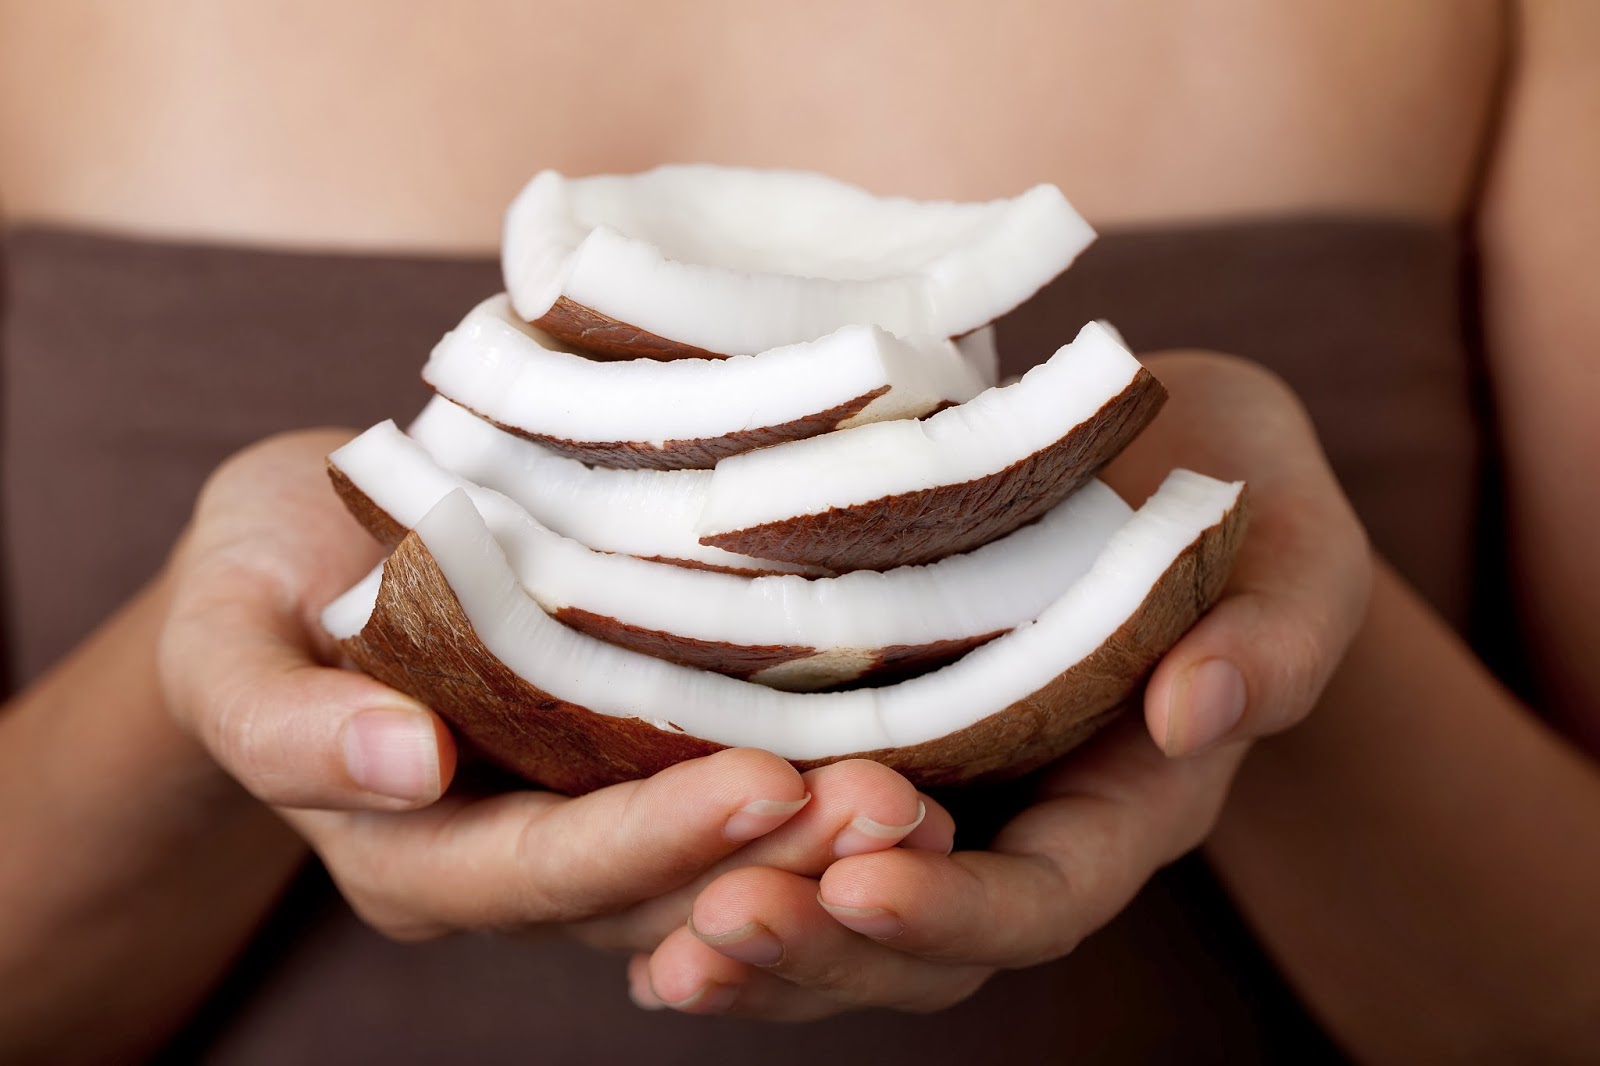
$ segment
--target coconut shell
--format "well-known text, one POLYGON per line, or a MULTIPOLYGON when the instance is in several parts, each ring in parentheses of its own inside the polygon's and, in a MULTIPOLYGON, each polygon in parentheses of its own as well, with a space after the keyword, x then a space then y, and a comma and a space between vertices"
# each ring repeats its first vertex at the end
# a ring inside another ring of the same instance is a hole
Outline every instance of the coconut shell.
POLYGON ((492 419, 464 404, 460 405, 497 428, 540 445, 554 452, 592 465, 617 469, 711 469, 721 459, 734 454, 819 435, 836 429, 866 409, 873 401, 889 392, 889 386, 883 386, 831 407, 781 424, 754 427, 712 438, 664 441, 659 444, 635 441, 577 441, 535 433, 492 419))
MULTIPOLYGON (((424 542, 414 532, 404 537, 385 565, 376 604, 364 628, 341 644, 352 661, 373 676, 434 708, 463 737, 510 771, 557 791, 574 794, 649 775, 682 760, 712 753, 722 745, 635 719, 602 715, 555 697, 516 675, 485 648, 424 542)), ((1030 695, 959 730, 924 743, 899 748, 839 753, 826 759, 795 761, 803 769, 846 758, 871 758, 901 772, 920 787, 948 786, 1020 776, 1067 753, 1123 708, 1134 704, 1153 665, 1220 595, 1243 532, 1246 500, 1241 495, 1237 504, 1185 548, 1157 580, 1134 613, 1095 651, 1030 695)))
MULTIPOLYGON (((998 631, 954 639, 873 648, 820 650, 814 647, 790 645, 738 645, 646 628, 574 606, 562 606, 552 614, 557 621, 602 640, 661 659, 793 691, 812 691, 864 680, 880 684, 909 677, 936 668, 1003 634, 998 631)), ((330 460, 327 469, 332 485, 350 513, 374 539, 392 551, 409 530, 378 505, 330 460)), ((657 558, 648 561, 751 577, 773 572, 738 570, 676 560, 657 558)))
POLYGON ((1036 519, 1091 479, 1147 426, 1167 398, 1163 385, 1142 367, 1126 388, 1056 441, 994 473, 978 479, 881 497, 867 502, 701 536, 701 544, 756 557, 821 567, 839 573, 862 569, 877 570, 930 562, 979 547, 1036 519))
POLYGON ((874 648, 832 648, 825 651, 804 645, 743 645, 700 639, 640 626, 569 605, 551 612, 556 621, 606 642, 664 660, 793 691, 815 691, 862 680, 879 684, 921 674, 951 661, 1003 634, 1000 630, 962 638, 874 648))
MULTIPOLYGON (((409 530, 380 507, 330 460, 325 465, 333 488, 350 513, 373 538, 387 549, 393 550, 409 530)), ((752 578, 791 573, 786 570, 722 566, 697 560, 682 559, 664 556, 647 556, 643 560, 691 569, 730 574, 737 576, 752 578)), ((820 577, 833 576, 830 571, 814 568, 804 576, 820 577)))
POLYGON ((685 358, 720 359, 728 356, 665 338, 613 318, 560 295, 547 313, 530 323, 572 348, 597 359, 626 360, 642 358, 664 361, 685 358))
POLYGON ((405 538, 410 530, 381 508, 341 470, 330 458, 324 465, 333 488, 346 508, 357 521, 375 540, 391 551, 405 538))
MULTIPOLYGON (((751 578, 788 574, 797 572, 785 569, 727 566, 699 560, 686 559, 657 555, 650 556, 635 556, 646 561, 657 562, 689 569, 693 569, 751 578)), ((799 572, 805 577, 824 577, 835 576, 832 572, 818 568, 808 568, 799 572)))

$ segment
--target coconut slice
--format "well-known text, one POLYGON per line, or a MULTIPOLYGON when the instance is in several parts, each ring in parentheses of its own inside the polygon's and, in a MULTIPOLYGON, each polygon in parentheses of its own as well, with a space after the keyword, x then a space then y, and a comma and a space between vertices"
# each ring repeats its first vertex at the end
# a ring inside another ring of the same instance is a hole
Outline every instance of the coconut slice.
POLYGON ((942 664, 1033 618, 1082 574, 1132 511, 1110 488, 1093 481, 1033 524, 973 552, 928 565, 811 581, 794 575, 746 579, 727 574, 687 569, 594 550, 543 527, 510 499, 441 469, 418 443, 384 421, 329 457, 330 473, 347 506, 383 542, 393 544, 450 492, 464 489, 491 529, 521 583, 547 613, 576 629, 659 658, 801 692, 867 679, 906 676, 942 664))
POLYGON ((901 336, 959 336, 1001 317, 1059 274, 1093 238, 1093 231, 1054 186, 1040 185, 1013 199, 964 204, 878 197, 854 186, 814 173, 694 165, 666 166, 640 174, 569 179, 550 170, 537 175, 515 199, 505 219, 502 261, 507 290, 519 316, 590 352, 662 359, 750 354, 822 336, 849 324, 872 323, 901 336))
POLYGON ((486 753, 534 781, 573 794, 653 773, 674 762, 738 744, 766 748, 805 767, 852 756, 884 761, 924 787, 1021 774, 1066 752, 1131 698, 1155 661, 1219 595, 1243 528, 1242 487, 1179 470, 1113 535, 1087 572, 1037 618, 935 672, 885 687, 826 693, 790 693, 669 663, 606 643, 556 623, 523 590, 498 544, 464 492, 452 492, 422 519, 381 569, 328 608, 323 623, 356 664, 385 682, 429 704, 486 753))
POLYGON ((684 359, 666 363, 643 359, 604 363, 568 351, 547 335, 519 320, 502 294, 482 302, 434 348, 422 378, 440 394, 504 428, 567 455, 610 467, 707 468, 737 452, 885 419, 913 418, 974 396, 985 386, 979 373, 952 342, 941 340, 904 341, 872 326, 848 326, 820 339, 726 360, 684 359))
POLYGON ((1165 391, 1107 326, 1091 322, 1067 345, 1012 385, 989 389, 971 401, 920 421, 903 420, 858 427, 724 459, 715 469, 699 524, 701 543, 748 555, 823 567, 838 572, 926 562, 975 547, 1029 522, 1064 498, 1124 448, 1148 424, 1165 399, 1165 391))
POLYGON ((1000 381, 1000 359, 995 328, 990 325, 956 339, 955 344, 961 355, 977 373, 985 388, 995 387, 1000 381))
MULTIPOLYGON (((434 396, 406 430, 440 467, 468 481, 508 496, 544 526, 592 548, 701 569, 717 570, 752 577, 778 573, 831 576, 829 570, 751 557, 700 544, 695 526, 710 486, 710 470, 623 470, 588 466, 501 430, 440 396, 434 396)), ((391 530, 373 529, 373 534, 392 548, 406 530, 396 525, 391 530)))
MULTIPOLYGON (((775 573, 798 573, 815 577, 832 575, 824 568, 752 557, 701 544, 697 524, 710 487, 710 470, 617 469, 588 466, 500 428, 436 394, 406 430, 444 468, 467 480, 509 496, 544 526, 593 548, 688 566, 754 576, 775 573)), ((956 341, 956 345, 987 388, 997 383, 999 365, 993 327, 986 327, 956 341)))

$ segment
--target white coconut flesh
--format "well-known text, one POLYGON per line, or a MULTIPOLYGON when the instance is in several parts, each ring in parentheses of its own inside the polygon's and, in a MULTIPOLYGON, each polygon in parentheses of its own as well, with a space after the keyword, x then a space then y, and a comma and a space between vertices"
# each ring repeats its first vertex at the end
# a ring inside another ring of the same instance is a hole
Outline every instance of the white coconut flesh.
POLYGON ((602 445, 634 443, 660 449, 672 442, 711 441, 795 423, 849 407, 840 418, 810 427, 812 433, 885 419, 915 418, 948 403, 961 403, 979 393, 986 383, 953 343, 940 339, 904 340, 873 326, 846 326, 820 338, 737 358, 603 361, 572 353, 551 337, 517 318, 503 294, 482 302, 436 345, 423 371, 423 379, 441 395, 511 430, 563 442, 602 445))
MULTIPOLYGON (((1089 568, 1031 623, 1026 623, 936 671, 888 686, 827 693, 793 693, 677 665, 606 643, 556 623, 523 588, 493 533, 464 491, 452 491, 415 524, 415 533, 443 576, 481 645, 524 681, 547 694, 600 715, 641 720, 665 732, 684 733, 722 745, 760 747, 798 761, 924 744, 965 728, 1040 691, 1111 640, 1140 607, 1165 573, 1239 502, 1242 484, 1221 482, 1187 471, 1174 471, 1151 498, 1110 537, 1089 568)), ((381 577, 377 571, 329 607, 322 620, 332 637, 356 639, 368 622, 380 597, 381 577)))
POLYGON ((686 568, 597 551, 545 528, 512 500, 442 469, 418 444, 386 420, 330 455, 330 461, 367 500, 404 528, 414 528, 440 500, 454 491, 464 490, 493 533, 519 581, 544 610, 566 621, 571 608, 595 617, 588 624, 623 639, 622 627, 663 635, 667 656, 786 688, 809 689, 839 684, 912 656, 916 649, 996 635, 1031 619, 1080 577, 1133 512, 1108 486, 1094 481, 1048 512, 1040 521, 973 551, 930 564, 811 580, 792 575, 753 578, 686 568), (671 650, 672 637, 715 647, 671 650), (885 662, 884 650, 893 648, 898 659, 885 662))
POLYGON ((434 396, 406 431, 445 471, 509 497, 545 527, 597 550, 748 573, 795 573, 822 577, 827 571, 792 563, 760 559, 700 544, 696 526, 712 476, 709 470, 616 469, 589 466, 498 428, 440 396, 434 396))
POLYGON ((1055 186, 1040 185, 1014 198, 981 203, 926 202, 877 196, 833 178, 805 172, 687 165, 667 166, 639 174, 568 178, 549 170, 537 175, 512 203, 505 220, 502 256, 506 287, 519 316, 538 321, 562 298, 634 328, 715 354, 750 354, 819 337, 852 323, 873 323, 901 336, 959 336, 1002 316, 1061 273, 1095 234, 1055 186))
POLYGON ((998 349, 996 332, 993 326, 986 326, 955 340, 955 344, 961 355, 978 374, 984 388, 994 387, 1000 381, 1000 357, 998 349))
POLYGON ((921 420, 899 420, 849 428, 725 458, 716 465, 697 528, 702 536, 717 535, 895 496, 984 479, 1042 451, 1093 420, 1100 410, 1134 384, 1143 367, 1109 327, 1089 322, 1074 339, 1012 384, 987 389, 971 400, 921 420))

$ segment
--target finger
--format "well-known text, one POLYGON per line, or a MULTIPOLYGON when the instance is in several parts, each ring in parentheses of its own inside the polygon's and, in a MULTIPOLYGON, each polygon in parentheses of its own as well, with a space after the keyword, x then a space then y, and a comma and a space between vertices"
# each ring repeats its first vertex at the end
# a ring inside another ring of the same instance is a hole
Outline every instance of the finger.
MULTIPOLYGON (((640 954, 643 963, 629 965, 630 995, 634 1002, 647 1009, 669 1009, 688 1014, 722 1014, 730 1010, 745 985, 759 976, 751 967, 721 955, 698 941, 686 927, 678 926, 652 952, 640 954)), ((802 1020, 797 1018, 772 1020, 802 1020)))
POLYGON ((746 868, 720 878, 697 898, 688 929, 700 946, 669 938, 655 954, 651 964, 653 987, 669 1003, 690 987, 735 986, 739 992, 728 1008, 734 1012, 766 1017, 793 1009, 792 992, 769 982, 733 981, 733 972, 705 958, 703 948, 834 1001, 835 1008, 879 1006, 913 1010, 940 1009, 972 993, 988 974, 983 968, 937 964, 889 948, 853 933, 832 919, 818 904, 814 880, 766 868, 746 868))
POLYGON ((448 728, 428 708, 366 676, 321 665, 297 611, 274 583, 248 571, 216 569, 187 578, 193 585, 179 592, 161 643, 162 669, 174 714, 253 795, 273 806, 403 810, 434 802, 449 784, 457 756, 448 728))
POLYGON ((904 776, 876 762, 854 758, 807 771, 803 777, 815 801, 781 829, 748 848, 738 856, 739 865, 765 865, 815 877, 835 859, 903 844, 948 852, 954 837, 954 820, 943 806, 917 791, 904 776))
POLYGON ((800 986, 768 972, 727 959, 697 940, 692 933, 680 927, 652 954, 636 956, 628 971, 631 999, 644 1010, 670 1010, 687 1014, 746 1017, 775 1022, 811 1022, 831 1017, 857 1007, 832 995, 800 986), (666 991, 657 991, 657 980, 666 991))
POLYGON ((589 945, 609 950, 642 950, 652 948, 684 923, 693 898, 719 875, 743 866, 760 865, 816 877, 841 855, 865 853, 898 845, 948 853, 954 840, 954 822, 948 811, 936 801, 917 792, 907 779, 876 762, 848 760, 808 771, 802 778, 813 800, 783 826, 730 855, 682 888, 587 925, 577 933, 589 945))
POLYGON ((1370 560, 1359 527, 1351 517, 1332 514, 1317 522, 1310 507, 1297 511, 1280 498, 1273 507, 1258 507, 1222 599, 1161 659, 1144 693, 1146 722, 1152 736, 1169 756, 1189 755, 1219 743, 1268 735, 1291 726, 1308 713, 1329 680, 1362 622, 1370 579, 1370 560))
POLYGON ((552 922, 569 922, 606 913, 675 889, 751 839, 778 828, 807 803, 804 782, 787 761, 753 749, 734 749, 675 765, 650 778, 614 786, 574 799, 525 791, 471 802, 448 799, 424 810, 399 815, 299 810, 289 818, 311 841, 350 900, 371 924, 402 939, 467 928, 513 928, 552 922))
POLYGON ((1249 515, 1244 542, 1220 602, 1161 660, 1145 692, 1145 716, 1152 736, 1168 755, 1186 755, 1220 742, 1264 736, 1296 723, 1311 709, 1361 623, 1371 582, 1371 562, 1365 534, 1328 464, 1303 406, 1282 381, 1251 363, 1214 355, 1179 355, 1153 360, 1173 397, 1144 440, 1136 441, 1114 472, 1116 483, 1142 486, 1174 464, 1174 458, 1216 477, 1246 480, 1249 515))
POLYGON ((164 688, 174 716, 252 793, 271 804, 398 810, 432 802, 450 782, 455 749, 441 721, 424 707, 369 678, 330 669, 333 651, 316 619, 322 605, 368 570, 382 554, 348 516, 326 482, 323 457, 349 437, 344 432, 310 431, 276 437, 233 456, 209 478, 174 562, 175 592, 158 651, 164 688))
POLYGON ((1028 809, 1002 829, 989 852, 959 852, 947 857, 902 849, 843 860, 824 873, 818 895, 823 906, 845 927, 901 951, 935 960, 1016 968, 1063 956, 1124 908, 1154 871, 1200 843, 1214 822, 1227 782, 1243 754, 1240 744, 1176 763, 1166 760, 1135 723, 1086 752, 1086 765, 1065 764, 1044 786, 1057 795, 1028 809))
POLYGON ((946 807, 925 793, 918 793, 924 815, 922 822, 900 842, 899 846, 916 850, 929 851, 939 854, 949 854, 954 848, 956 826, 953 816, 946 807))

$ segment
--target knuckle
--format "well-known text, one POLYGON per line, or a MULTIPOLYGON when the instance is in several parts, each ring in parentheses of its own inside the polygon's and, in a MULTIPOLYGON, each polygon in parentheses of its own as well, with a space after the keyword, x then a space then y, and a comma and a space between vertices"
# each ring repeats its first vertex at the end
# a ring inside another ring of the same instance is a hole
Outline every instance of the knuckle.
POLYGON ((363 923, 387 939, 401 944, 418 943, 438 939, 450 932, 448 928, 437 923, 423 920, 390 906, 347 895, 346 899, 352 910, 363 923))
POLYGON ((1305 607, 1295 614, 1281 619, 1276 629, 1277 654, 1272 660, 1277 672, 1266 706, 1262 708, 1261 724, 1276 732, 1297 722, 1307 714, 1331 676, 1344 648, 1344 641, 1338 636, 1340 628, 1331 616, 1327 604, 1320 607, 1305 607))
POLYGON ((261 802, 283 806, 314 806, 326 799, 332 784, 314 776, 322 764, 317 756, 309 719, 301 722, 274 718, 279 705, 257 685, 229 684, 214 692, 200 711, 201 737, 215 759, 249 792, 261 802))
POLYGON ((593 902, 586 899, 581 887, 558 878, 551 878, 543 872, 552 868, 550 843, 543 813, 536 811, 529 815, 514 835, 507 862, 508 868, 530 871, 530 876, 519 880, 514 908, 532 923, 562 923, 595 916, 593 902))
POLYGON ((792 775, 794 771, 787 762, 770 752, 761 749, 747 748, 727 748, 708 757, 722 769, 731 774, 740 777, 759 778, 774 773, 792 775))
POLYGON ((831 957, 811 960, 802 974, 796 974, 795 979, 812 990, 823 994, 839 1002, 857 1006, 880 1004, 892 1004, 900 991, 900 982, 893 979, 885 979, 869 967, 860 965, 858 960, 831 957))
MULTIPOLYGON (((1079 916, 1060 915, 1046 927, 1029 950, 1024 952, 1020 958, 1011 961, 1018 968, 1030 967, 1054 961, 1073 954, 1081 944, 1085 935, 1078 923, 1083 919, 1079 916)), ((1093 905, 1103 897, 1099 893, 1085 896, 1089 900, 1091 913, 1099 913, 1099 909, 1093 905)))
POLYGON ((411 943, 435 939, 453 931, 451 927, 422 913, 416 902, 400 887, 401 881, 386 869, 381 856, 357 843, 353 834, 346 834, 327 842, 319 842, 316 849, 330 878, 342 897, 362 922, 386 938, 399 943, 411 943))
POLYGON ((749 866, 733 869, 723 874, 704 887, 694 899, 691 908, 691 918, 697 928, 741 925, 761 917, 754 909, 759 901, 775 902, 787 898, 783 890, 787 887, 778 871, 767 867, 749 866))
POLYGON ((932 1014, 957 1006, 978 992, 995 971, 987 968, 973 970, 969 973, 960 973, 944 982, 937 988, 923 995, 914 1002, 901 1005, 900 1009, 919 1014, 932 1014))
POLYGON ((1033 933, 1022 946, 1013 942, 1014 957, 1002 961, 1014 968, 1029 967, 1062 958, 1075 952, 1086 935, 1119 912, 1133 893, 1124 889, 1122 880, 1134 865, 1132 855, 1133 845, 1130 835, 1101 836, 1097 845, 1089 848, 1086 841, 1062 839, 1034 857, 1056 887, 1041 899, 1037 919, 1032 925, 1033 933))
POLYGON ((1178 820, 1172 828, 1171 842, 1163 857, 1164 861, 1174 861, 1201 845, 1210 835, 1219 820, 1227 794, 1226 781, 1221 787, 1207 786, 1202 787, 1201 794, 1192 801, 1180 807, 1178 820))
POLYGON ((1282 596, 1271 590, 1259 589, 1236 592, 1229 603, 1226 623, 1220 614, 1211 638, 1219 643, 1218 652, 1232 660, 1245 676, 1247 731, 1252 735, 1269 735, 1294 725, 1308 713, 1332 675, 1351 636, 1339 617, 1343 608, 1334 602, 1307 595, 1282 596))
POLYGON ((262 747, 257 710, 241 691, 220 693, 213 703, 210 714, 204 717, 209 746, 217 760, 257 798, 267 799, 262 793, 266 759, 262 747))

